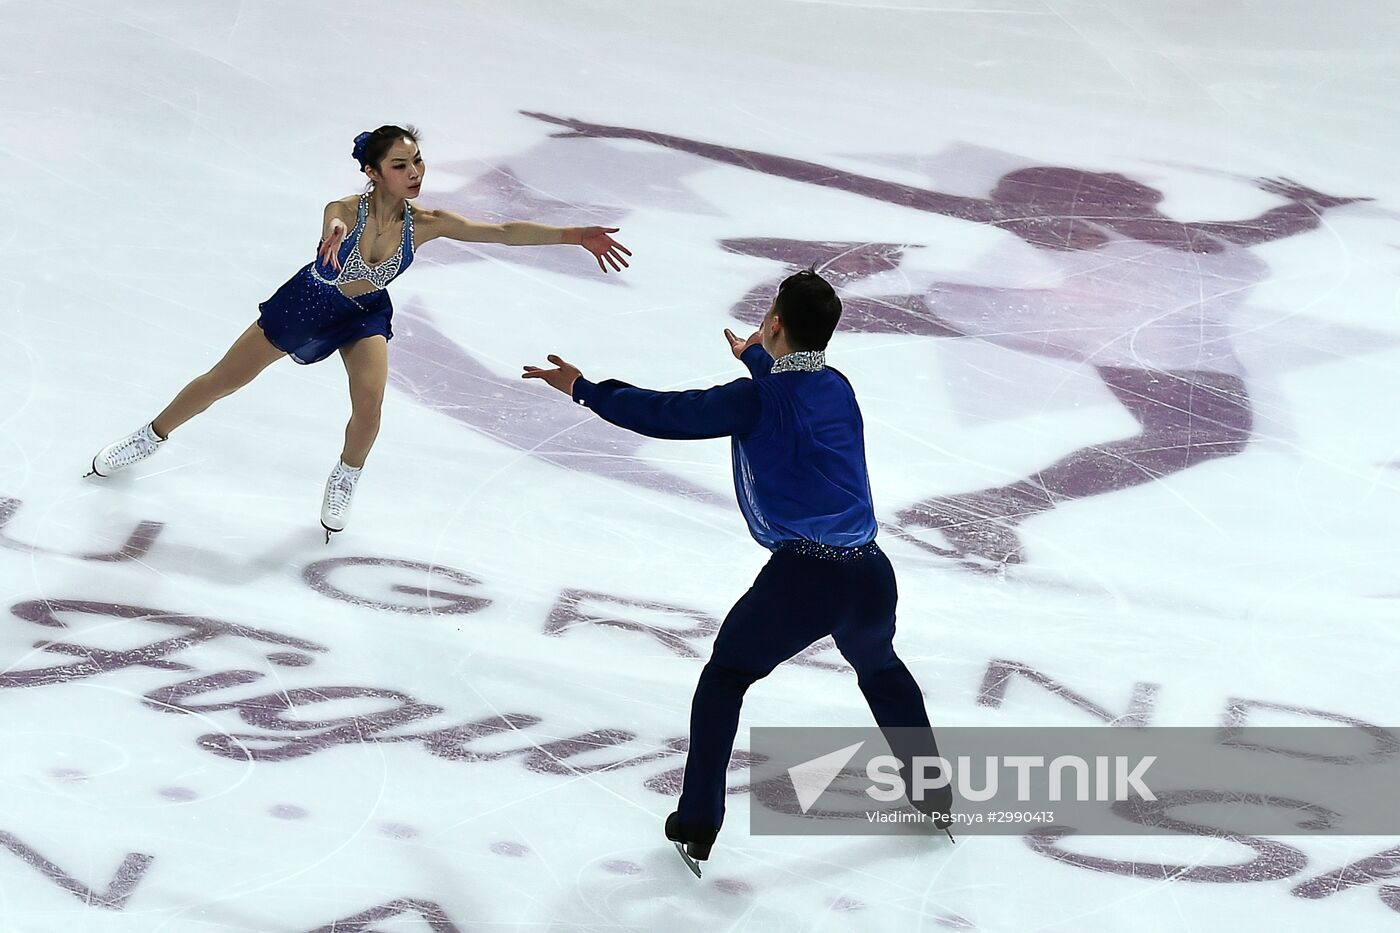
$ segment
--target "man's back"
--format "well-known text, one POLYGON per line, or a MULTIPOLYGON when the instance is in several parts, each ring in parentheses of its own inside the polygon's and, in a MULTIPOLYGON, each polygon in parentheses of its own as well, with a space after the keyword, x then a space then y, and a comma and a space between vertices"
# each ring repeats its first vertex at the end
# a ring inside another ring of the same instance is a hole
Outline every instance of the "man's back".
POLYGON ((774 372, 772 359, 758 346, 743 355, 754 377, 760 400, 760 414, 754 430, 733 439, 734 482, 741 507, 754 538, 770 550, 784 540, 803 539, 834 547, 857 547, 874 539, 877 528, 867 475, 861 413, 850 383, 840 372, 825 366, 822 354, 794 354, 783 359, 774 372))

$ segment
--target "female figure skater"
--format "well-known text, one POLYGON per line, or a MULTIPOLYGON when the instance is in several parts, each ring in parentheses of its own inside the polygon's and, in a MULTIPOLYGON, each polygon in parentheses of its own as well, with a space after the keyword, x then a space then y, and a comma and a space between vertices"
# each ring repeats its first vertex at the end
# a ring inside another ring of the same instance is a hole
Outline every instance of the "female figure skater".
POLYGON ((236 391, 285 354, 301 365, 315 363, 338 351, 348 373, 352 412, 345 434, 343 450, 326 483, 321 516, 327 539, 345 527, 356 483, 379 429, 381 405, 387 379, 387 342, 392 336, 392 306, 386 287, 409 267, 418 248, 436 238, 513 245, 574 244, 592 252, 602 272, 622 270, 631 252, 610 237, 617 229, 594 226, 562 228, 527 222, 479 223, 447 211, 421 209, 409 203, 419 195, 425 171, 416 128, 388 125, 357 135, 352 153, 369 182, 368 190, 327 204, 317 257, 261 304, 259 319, 247 328, 212 369, 190 382, 150 423, 98 451, 88 475, 109 476, 152 456, 170 433, 220 399, 236 391))

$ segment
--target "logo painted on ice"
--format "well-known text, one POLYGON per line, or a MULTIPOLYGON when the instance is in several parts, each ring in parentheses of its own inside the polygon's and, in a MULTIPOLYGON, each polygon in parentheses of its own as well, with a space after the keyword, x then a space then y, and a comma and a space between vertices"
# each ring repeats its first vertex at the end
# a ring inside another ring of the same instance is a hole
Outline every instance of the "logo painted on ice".
MULTIPOLYGON (((983 342, 1019 353, 1072 363, 1101 385, 1139 429, 1128 437, 1108 435, 1010 482, 933 496, 906 505, 892 516, 909 543, 973 570, 1026 561, 1019 528, 1027 519, 1081 500, 1142 485, 1244 451, 1262 428, 1236 338, 1270 369, 1250 363, 1250 378, 1395 346, 1389 333, 1341 329, 1334 321, 1310 326, 1294 313, 1249 322, 1249 297, 1272 273, 1257 247, 1318 230, 1327 212, 1370 199, 1328 194, 1287 179, 1230 177, 1279 199, 1274 207, 1225 222, 1179 219, 1161 210, 1167 192, 1119 173, 1043 164, 1016 154, 963 143, 934 153, 869 157, 872 174, 646 130, 529 112, 570 142, 566 159, 547 140, 479 174, 477 162, 448 166, 469 181, 440 197, 444 208, 495 220, 526 215, 550 223, 620 223, 629 211, 660 210, 673 215, 726 216, 726 209, 691 190, 687 177, 718 166, 854 196, 997 233, 986 249, 954 272, 915 258, 922 248, 939 243, 939 226, 912 244, 902 232, 885 242, 745 236, 715 241, 723 252, 774 264, 769 277, 731 305, 730 316, 752 326, 764 315, 780 281, 795 270, 815 265, 841 292, 844 331, 983 342), (910 185, 881 177, 888 167, 924 174, 926 185, 910 185), (560 169, 581 159, 591 165, 587 178, 560 169), (1272 330, 1274 319, 1290 321, 1289 331, 1272 330)), ((392 382, 421 404, 530 457, 717 507, 732 499, 644 457, 643 441, 549 398, 549 391, 502 374, 468 351, 420 303, 399 310, 403 324, 392 382)), ((507 250, 490 258, 622 288, 629 282, 601 276, 574 252, 507 250)), ((478 244, 433 244, 448 263, 479 262, 486 257, 478 244)), ((998 379, 1021 385, 1027 377, 1019 366, 998 379)), ((998 417, 1018 417, 1019 397, 998 417)), ((756 223, 738 214, 728 224, 756 223)))

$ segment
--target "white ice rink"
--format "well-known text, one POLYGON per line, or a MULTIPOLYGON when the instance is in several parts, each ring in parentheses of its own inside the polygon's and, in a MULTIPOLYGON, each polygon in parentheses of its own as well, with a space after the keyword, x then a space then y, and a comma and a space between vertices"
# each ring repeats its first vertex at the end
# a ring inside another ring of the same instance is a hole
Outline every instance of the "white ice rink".
MULTIPOLYGON (((1214 725, 1243 701, 1275 723, 1400 723, 1400 173, 1400 9, 1388 0, 1121 0, 340 2, 68 0, 0 6, 0 797, 0 933, 253 933, 514 930, 625 931, 1367 931, 1400 928, 1399 838, 1281 839, 1298 853, 1287 872, 1224 871, 1256 857, 1243 843, 1199 837, 1074 839, 1047 853, 1011 836, 947 840, 750 837, 743 769, 704 881, 693 879, 660 834, 676 793, 689 700, 715 625, 765 561, 734 506, 726 443, 637 440, 517 373, 556 351, 590 375, 660 388, 705 386, 743 375, 723 340, 793 267, 815 262, 840 283, 848 311, 829 358, 853 380, 865 414, 874 496, 901 588, 898 647, 924 690, 934 725, 1214 725), (81 478, 96 448, 151 418, 188 379, 210 367, 278 285, 312 257, 324 203, 360 189, 352 137, 386 121, 418 124, 428 168, 421 203, 483 219, 619 225, 633 268, 605 278, 581 249, 430 244, 392 292, 397 310, 384 422, 346 532, 323 544, 318 501, 349 410, 342 365, 281 363, 174 434, 159 456, 108 482, 81 478), (526 111, 594 124, 573 138, 526 111)), ((752 725, 868 725, 869 712, 837 653, 818 649, 749 691, 738 747, 752 725)))

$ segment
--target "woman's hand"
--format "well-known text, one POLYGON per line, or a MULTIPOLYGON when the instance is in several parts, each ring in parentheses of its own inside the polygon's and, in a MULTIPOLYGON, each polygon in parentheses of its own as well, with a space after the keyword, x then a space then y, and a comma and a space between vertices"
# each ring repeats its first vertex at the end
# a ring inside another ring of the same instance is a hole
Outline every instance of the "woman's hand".
POLYGON ((605 259, 615 272, 630 266, 624 256, 632 256, 631 252, 612 238, 609 234, 618 232, 619 228, 605 228, 597 226, 577 228, 577 242, 594 256, 602 271, 608 271, 604 264, 605 259))
POLYGON ((337 217, 330 221, 328 229, 318 248, 318 262, 329 267, 338 272, 341 268, 338 256, 339 248, 348 232, 347 225, 337 217))

